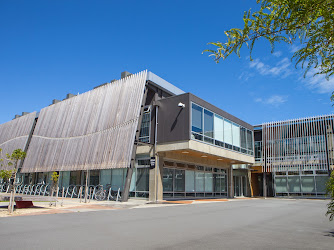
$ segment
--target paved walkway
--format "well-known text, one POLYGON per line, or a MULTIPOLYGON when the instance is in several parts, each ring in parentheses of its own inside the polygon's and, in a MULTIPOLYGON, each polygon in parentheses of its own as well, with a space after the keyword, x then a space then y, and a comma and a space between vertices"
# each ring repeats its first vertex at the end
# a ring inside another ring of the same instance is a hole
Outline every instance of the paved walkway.
POLYGON ((165 201, 156 203, 143 199, 129 199, 129 201, 124 203, 123 202, 107 201, 90 201, 86 203, 77 199, 65 198, 62 205, 62 201, 59 198, 56 207, 52 201, 52 206, 50 206, 50 202, 34 202, 34 208, 15 209, 14 213, 10 214, 7 210, 8 202, 0 202, 0 217, 17 216, 37 215, 46 214, 72 213, 75 212, 88 212, 105 210, 138 208, 159 207, 178 205, 196 204, 203 203, 221 202, 234 201, 246 199, 258 199, 256 198, 246 198, 224 199, 219 198, 217 199, 185 200, 165 201))

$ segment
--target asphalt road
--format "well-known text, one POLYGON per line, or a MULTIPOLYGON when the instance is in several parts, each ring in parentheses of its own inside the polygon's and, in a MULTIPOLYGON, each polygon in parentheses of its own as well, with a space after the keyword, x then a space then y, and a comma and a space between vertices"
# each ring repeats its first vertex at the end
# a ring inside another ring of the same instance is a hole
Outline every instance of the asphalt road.
POLYGON ((235 201, 160 207, 143 208, 77 213, 0 218, 0 249, 334 249, 334 222, 329 222, 325 214, 327 201, 319 200, 295 200, 262 199, 258 200, 241 200, 235 201))

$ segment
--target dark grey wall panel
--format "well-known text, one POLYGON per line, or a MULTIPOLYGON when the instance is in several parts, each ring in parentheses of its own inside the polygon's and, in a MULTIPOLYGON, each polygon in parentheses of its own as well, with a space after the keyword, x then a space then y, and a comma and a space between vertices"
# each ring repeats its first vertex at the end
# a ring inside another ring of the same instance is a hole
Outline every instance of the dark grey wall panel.
POLYGON ((190 140, 190 130, 189 132, 190 124, 190 110, 189 93, 171 97, 158 101, 159 106, 158 119, 158 143, 163 143, 177 141, 186 140, 190 140), (178 107, 178 104, 181 102, 185 104, 185 108, 178 107))

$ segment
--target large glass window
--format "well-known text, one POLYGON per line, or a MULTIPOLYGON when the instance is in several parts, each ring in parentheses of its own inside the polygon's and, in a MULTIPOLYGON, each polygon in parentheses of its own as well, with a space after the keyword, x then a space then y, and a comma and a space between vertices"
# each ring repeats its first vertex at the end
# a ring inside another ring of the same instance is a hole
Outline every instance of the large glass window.
POLYGON ((140 131, 139 141, 147 143, 151 142, 150 141, 150 135, 151 117, 151 113, 150 108, 147 108, 144 112, 143 114, 141 126, 140 131))
POLYGON ((219 141, 222 142, 224 141, 224 122, 223 118, 217 115, 215 115, 214 118, 214 138, 219 141))
POLYGON ((205 192, 213 192, 213 174, 211 173, 205 173, 205 192))
POLYGON ((234 124, 232 124, 232 134, 233 146, 235 146, 239 148, 240 146, 240 127, 238 125, 234 124))
POLYGON ((288 192, 287 187, 287 178, 285 177, 277 177, 275 178, 276 188, 276 193, 286 193, 288 192))
POLYGON ((253 132, 214 113, 193 103, 192 104, 192 139, 200 140, 212 144, 234 150, 239 152, 253 155, 253 132))
POLYGON ((207 110, 204 110, 204 135, 208 137, 213 138, 214 136, 213 129, 214 131, 213 118, 213 113, 207 110))
POLYGON ((298 176, 288 176, 288 182, 289 192, 292 193, 299 193, 300 191, 300 177, 298 176))
POLYGON ((252 131, 248 130, 247 131, 247 149, 253 151, 253 140, 252 131))
POLYGON ((195 173, 194 171, 190 171, 186 170, 185 173, 185 191, 188 192, 195 192, 195 173))
POLYGON ((163 168, 163 191, 166 192, 173 192, 173 173, 174 169, 163 168))
POLYGON ((174 192, 184 192, 185 190, 185 172, 184 170, 180 170, 176 169, 175 171, 174 188, 174 192))
POLYGON ((112 175, 111 184, 113 189, 116 190, 120 189, 123 190, 123 185, 124 177, 124 169, 112 169, 112 175))
POLYGON ((192 131, 198 133, 202 134, 203 132, 203 113, 203 108, 202 108, 197 105, 193 103, 192 106, 192 131))
POLYGON ((224 142, 229 144, 232 145, 232 123, 229 121, 225 119, 224 120, 224 142))
POLYGON ((205 185, 205 177, 204 172, 195 172, 195 177, 196 185, 195 183, 196 191, 197 192, 204 192, 205 188, 204 183, 205 185))
POLYGON ((315 191, 315 186, 314 177, 312 176, 301 176, 302 188, 302 192, 305 193, 314 193, 315 191))
POLYGON ((111 185, 111 169, 107 169, 109 170, 100 170, 100 184, 102 184, 105 188, 107 185, 111 185))
POLYGON ((137 168, 136 171, 136 191, 149 191, 149 168, 137 168))

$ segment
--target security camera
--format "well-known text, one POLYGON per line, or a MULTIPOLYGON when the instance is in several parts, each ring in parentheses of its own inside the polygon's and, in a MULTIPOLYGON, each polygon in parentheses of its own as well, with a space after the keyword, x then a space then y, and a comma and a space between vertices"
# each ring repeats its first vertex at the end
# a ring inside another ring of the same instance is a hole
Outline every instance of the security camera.
POLYGON ((178 107, 183 108, 185 108, 185 104, 181 102, 179 102, 178 105, 178 107))

